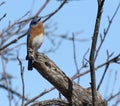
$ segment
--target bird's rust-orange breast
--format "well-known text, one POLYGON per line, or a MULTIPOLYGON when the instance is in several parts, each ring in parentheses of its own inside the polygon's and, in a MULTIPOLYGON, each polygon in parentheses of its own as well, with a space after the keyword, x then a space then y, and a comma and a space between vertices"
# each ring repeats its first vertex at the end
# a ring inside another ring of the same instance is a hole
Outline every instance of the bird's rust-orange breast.
POLYGON ((28 44, 29 47, 32 48, 32 43, 34 38, 39 35, 43 36, 44 34, 44 27, 41 21, 40 23, 39 21, 38 25, 34 26, 31 26, 30 31, 30 36, 28 44))

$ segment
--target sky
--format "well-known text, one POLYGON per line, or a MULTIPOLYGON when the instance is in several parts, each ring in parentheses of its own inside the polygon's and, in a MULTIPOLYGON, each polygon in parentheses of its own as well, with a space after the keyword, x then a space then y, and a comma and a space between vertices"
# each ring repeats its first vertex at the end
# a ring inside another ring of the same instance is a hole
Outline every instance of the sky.
MULTIPOLYGON (((44 25, 50 25, 50 30, 54 29, 56 26, 57 28, 54 33, 59 35, 63 34, 67 34, 67 36, 71 37, 73 32, 74 33, 79 32, 81 33, 77 35, 77 37, 82 40, 78 42, 75 42, 76 47, 77 63, 80 68, 82 64, 82 59, 85 53, 91 46, 91 40, 94 29, 96 15, 97 13, 97 0, 70 0, 69 2, 65 4, 63 8, 58 12, 50 19, 46 22, 45 21, 44 25)), ((0 23, 0 32, 5 28, 7 27, 9 22, 13 23, 18 19, 24 15, 27 11, 31 10, 31 16, 35 14, 40 7, 42 6, 45 1, 46 0, 18 0, 13 2, 13 0, 6 0, 4 5, 0 7, 0 17, 5 13, 7 13, 7 15, 0 23)), ((22 46, 16 49, 16 51, 19 51, 19 55, 21 59, 23 59, 22 63, 25 68, 24 76, 25 86, 25 93, 29 98, 33 98, 45 89, 51 88, 52 86, 49 82, 42 77, 35 69, 33 71, 29 72, 27 69, 27 62, 24 60, 26 55, 26 45, 22 45, 22 46)), ((51 59, 52 59, 67 76, 71 77, 76 73, 75 62, 74 64, 73 53, 73 42, 72 42, 68 40, 63 40, 58 50, 54 51, 56 52, 46 53, 46 55, 51 59)), ((101 50, 100 51, 99 56, 96 62, 95 66, 97 66, 103 62, 106 61, 107 56, 106 53, 107 49, 110 53, 114 52, 114 56, 115 56, 120 53, 120 49, 118 45, 120 36, 119 37, 120 32, 119 27, 120 29, 120 11, 119 9, 118 13, 113 21, 107 36, 101 50)), ((120 88, 119 83, 120 77, 119 79, 120 74, 119 69, 120 69, 120 65, 118 65, 112 64, 109 68, 102 85, 99 91, 103 97, 104 98, 108 97, 111 91, 113 91, 113 95, 114 94, 118 92, 120 88), (117 72, 116 79, 117 79, 115 83, 114 84, 115 78, 114 80, 115 72, 117 72)), ((22 90, 20 74, 20 68, 18 61, 9 61, 6 65, 7 68, 6 71, 14 76, 14 78, 12 81, 12 88, 16 90, 17 91, 22 93, 22 90)), ((108 25, 108 16, 111 18, 116 9, 117 5, 119 4, 119 0, 106 0, 103 10, 103 13, 100 28, 100 32, 102 35, 104 30, 108 25)), ((60 5, 61 1, 53 0, 51 0, 47 6, 42 12, 39 16, 45 16, 50 13, 52 12, 60 5)), ((41 52, 48 50, 52 47, 56 46, 56 44, 52 45, 49 39, 45 36, 45 38, 44 42, 39 50, 41 52)), ((0 105, 7 106, 8 106, 7 92, 4 90, 0 89, 1 94, 0 95, 0 105)), ((90 86, 90 75, 88 74, 86 75, 81 77, 80 80, 80 85, 86 88, 90 86)), ((37 100, 44 100, 48 99, 57 98, 58 94, 57 90, 55 90, 45 95, 37 100)), ((98 84, 101 78, 104 68, 102 68, 96 72, 96 82, 98 86, 98 84)), ((10 48, 13 46, 23 43, 26 43, 26 37, 25 37, 21 39, 21 40, 9 47, 10 48)), ((61 39, 53 36, 53 38, 56 42, 54 43, 61 41, 61 39)), ((18 36, 16 35, 7 41, 9 42, 18 36)), ((109 106, 113 106, 111 105, 115 103, 114 99, 113 101, 109 103, 109 106)), ((89 59, 89 52, 85 58, 89 59)), ((0 64, 0 72, 2 72, 2 68, 0 64)), ((27 30, 29 26, 28 24, 28 26, 24 28, 27 30)), ((83 72, 87 69, 84 69, 80 71, 83 72)), ((45 28, 45 32, 49 31, 45 28)), ((99 38, 98 43, 99 44, 100 43, 100 39, 99 38)), ((14 103, 12 103, 12 106, 14 106, 14 103)), ((1 0, 0 3, 3 1, 5 0, 1 0)))

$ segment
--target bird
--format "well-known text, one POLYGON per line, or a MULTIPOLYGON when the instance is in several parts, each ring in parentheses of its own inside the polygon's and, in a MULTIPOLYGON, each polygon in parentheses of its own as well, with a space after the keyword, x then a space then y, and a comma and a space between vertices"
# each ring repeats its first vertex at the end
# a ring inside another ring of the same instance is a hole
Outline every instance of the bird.
POLYGON ((33 18, 31 22, 30 23, 27 36, 27 53, 26 60, 28 60, 28 70, 33 70, 32 63, 33 65, 33 61, 30 57, 29 59, 29 49, 31 49, 35 52, 39 51, 38 50, 41 46, 43 42, 44 38, 44 28, 42 20, 41 22, 41 17, 40 17, 36 16, 38 17, 33 18))

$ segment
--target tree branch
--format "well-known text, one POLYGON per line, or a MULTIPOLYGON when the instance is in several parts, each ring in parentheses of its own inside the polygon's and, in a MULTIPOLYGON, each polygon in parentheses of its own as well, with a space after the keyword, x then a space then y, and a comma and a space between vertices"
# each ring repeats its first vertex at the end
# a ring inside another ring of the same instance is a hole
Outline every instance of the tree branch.
POLYGON ((6 12, 0 19, 0 21, 4 18, 6 17, 6 12))
POLYGON ((109 21, 107 28, 105 28, 103 34, 103 38, 101 33, 100 35, 100 38, 101 40, 97 50, 96 49, 95 60, 96 60, 98 56, 98 54, 103 44, 108 33, 110 29, 112 23, 114 19, 117 14, 120 7, 120 1, 111 19, 110 18, 108 15, 108 23, 109 21))
POLYGON ((43 20, 43 24, 45 22, 50 18, 62 8, 67 1, 68 0, 64 0, 62 4, 61 2, 61 4, 55 11, 48 15, 47 14, 48 17, 47 18, 43 20))
POLYGON ((12 44, 17 42, 17 41, 23 37, 28 33, 26 31, 25 33, 16 38, 1 48, 0 47, 0 52, 12 44))
POLYGON ((97 41, 99 30, 101 18, 103 5, 105 0, 99 1, 101 0, 98 0, 98 8, 96 20, 94 31, 93 37, 92 40, 91 50, 89 60, 90 67, 91 81, 92 96, 92 102, 93 106, 97 106, 97 103, 96 100, 97 102, 96 98, 97 100, 96 93, 96 85, 95 70, 94 62, 96 47, 97 41))
POLYGON ((18 56, 17 57, 20 67, 21 78, 22 84, 22 101, 21 106, 23 106, 25 97, 25 90, 24 77, 24 68, 22 64, 22 62, 18 56))
POLYGON ((38 11, 35 16, 38 16, 41 12, 46 6, 49 2, 51 0, 46 0, 46 1, 38 11))
MULTIPOLYGON (((11 89, 10 87, 9 90, 9 91, 13 94, 22 99, 22 95, 17 92, 16 91, 11 89)), ((2 88, 6 90, 7 90, 9 89, 5 86, 0 84, 0 88, 2 88)), ((27 102, 29 99, 25 97, 26 98, 24 98, 27 102)))
MULTIPOLYGON (((90 94, 88 93, 87 89, 85 89, 82 87, 78 85, 65 75, 65 73, 60 70, 59 67, 57 67, 53 61, 48 58, 48 57, 41 53, 32 53, 33 52, 31 49, 31 53, 33 54, 35 54, 33 59, 34 59, 33 67, 36 68, 39 73, 53 85, 57 88, 56 89, 64 95, 68 101, 70 106, 83 106, 88 104, 88 105, 92 104, 92 98, 90 94)), ((100 100, 96 102, 99 103, 97 104, 101 104, 103 102, 100 100)))
POLYGON ((51 87, 53 88, 47 89, 45 90, 38 95, 28 101, 23 105, 26 106, 33 102, 40 97, 51 91, 55 89, 55 87, 51 87))
POLYGON ((31 106, 69 106, 69 103, 67 101, 60 99, 54 99, 52 100, 47 100, 36 103, 31 106))

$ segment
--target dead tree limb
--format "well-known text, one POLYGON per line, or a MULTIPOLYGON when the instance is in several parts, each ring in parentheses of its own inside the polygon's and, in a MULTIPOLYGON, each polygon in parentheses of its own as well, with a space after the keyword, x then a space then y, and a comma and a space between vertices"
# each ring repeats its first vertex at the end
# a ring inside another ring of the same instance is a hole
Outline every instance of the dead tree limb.
MULTIPOLYGON (((64 72, 60 70, 60 68, 56 66, 56 64, 45 55, 41 53, 31 53, 34 54, 34 58, 33 58, 34 60, 33 67, 46 79, 53 85, 54 85, 57 90, 62 93, 64 97, 68 100, 69 104, 69 106, 91 106, 92 104, 92 100, 91 91, 80 86, 73 81, 69 78, 66 76, 64 72)), ((102 104, 102 99, 99 99, 100 98, 102 97, 98 97, 98 104, 100 104, 100 105, 100 106, 104 106, 105 105, 101 105, 102 104)), ((33 56, 32 54, 31 56, 33 56)))

